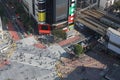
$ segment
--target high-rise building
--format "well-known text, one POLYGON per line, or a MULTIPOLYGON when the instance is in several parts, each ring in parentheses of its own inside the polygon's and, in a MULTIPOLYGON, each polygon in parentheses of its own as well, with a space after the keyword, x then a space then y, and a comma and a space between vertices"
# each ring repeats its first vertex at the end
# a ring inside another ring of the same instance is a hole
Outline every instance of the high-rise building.
POLYGON ((74 25, 74 16, 76 4, 76 0, 23 0, 22 2, 26 11, 31 15, 33 16, 33 17, 36 21, 38 25, 38 29, 40 34, 49 34, 51 29, 57 28, 72 29, 74 25))

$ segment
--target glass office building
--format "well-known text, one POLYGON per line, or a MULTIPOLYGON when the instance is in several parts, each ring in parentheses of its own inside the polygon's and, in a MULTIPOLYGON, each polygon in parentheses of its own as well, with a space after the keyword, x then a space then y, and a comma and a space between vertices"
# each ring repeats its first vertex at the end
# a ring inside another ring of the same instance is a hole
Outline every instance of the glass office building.
MULTIPOLYGON (((76 0, 24 0, 24 3, 25 1, 28 5, 26 6, 30 7, 28 9, 30 10, 28 10, 36 20, 38 24, 38 30, 40 34, 47 30, 48 29, 49 33, 51 29, 58 28, 63 28, 68 27, 69 29, 69 26, 73 27, 74 25, 75 7, 76 9, 76 0), (48 28, 43 28, 44 27, 45 27, 48 26, 48 28)), ((48 32, 47 33, 48 35, 48 32)))

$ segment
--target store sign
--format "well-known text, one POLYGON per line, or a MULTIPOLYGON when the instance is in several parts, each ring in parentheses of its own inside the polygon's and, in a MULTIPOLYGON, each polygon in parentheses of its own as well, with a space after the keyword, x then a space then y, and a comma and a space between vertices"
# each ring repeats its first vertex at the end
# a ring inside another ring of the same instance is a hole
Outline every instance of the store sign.
POLYGON ((38 24, 39 34, 50 34, 51 33, 51 29, 49 24, 38 24))
POLYGON ((71 23, 75 22, 74 21, 74 16, 69 16, 68 18, 68 22, 71 23))
POLYGON ((46 20, 46 0, 39 0, 38 5, 37 3, 38 9, 38 21, 41 22, 45 22, 46 20))
POLYGON ((40 22, 44 22, 46 19, 46 13, 44 12, 39 12, 38 15, 38 21, 40 22))
POLYGON ((74 28, 74 24, 70 25, 69 26, 69 30, 73 30, 74 28))
POLYGON ((70 0, 69 7, 69 12, 68 23, 73 23, 74 22, 74 18, 75 10, 76 0, 70 0))

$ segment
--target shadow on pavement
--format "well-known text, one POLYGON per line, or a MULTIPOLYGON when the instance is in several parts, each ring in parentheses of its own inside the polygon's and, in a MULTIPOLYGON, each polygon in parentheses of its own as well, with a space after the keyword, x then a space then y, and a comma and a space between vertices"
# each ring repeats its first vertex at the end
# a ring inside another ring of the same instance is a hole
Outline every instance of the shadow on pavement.
POLYGON ((108 68, 112 67, 113 64, 119 64, 119 62, 120 64, 119 59, 113 57, 108 54, 103 53, 105 52, 100 52, 96 50, 97 51, 89 51, 85 53, 87 56, 91 57, 96 60, 105 65, 107 65, 108 68))
POLYGON ((103 71, 104 69, 95 68, 89 67, 80 66, 75 69, 75 70, 68 74, 69 75, 62 79, 65 80, 102 80, 103 76, 103 71))

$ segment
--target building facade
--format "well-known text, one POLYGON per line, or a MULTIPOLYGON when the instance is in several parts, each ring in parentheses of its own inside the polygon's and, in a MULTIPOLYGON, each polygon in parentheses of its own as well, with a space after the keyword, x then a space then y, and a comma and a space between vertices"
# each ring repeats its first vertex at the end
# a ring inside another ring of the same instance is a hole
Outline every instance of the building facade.
POLYGON ((75 12, 76 4, 76 0, 23 0, 22 2, 25 9, 37 22, 38 24, 38 29, 40 34, 42 33, 49 34, 51 29, 56 28, 72 29, 74 26, 74 20, 75 12))
POLYGON ((106 35, 107 35, 109 40, 108 43, 107 48, 112 51, 118 54, 120 54, 120 31, 118 31, 112 28, 108 28, 107 31, 106 35))
POLYGON ((110 6, 114 4, 114 2, 119 1, 117 0, 102 0, 98 1, 101 2, 99 4, 100 8, 104 10, 105 9, 109 8, 110 6))
POLYGON ((92 5, 98 2, 98 0, 77 0, 78 5, 77 6, 78 9, 80 10, 92 5))
POLYGON ((0 15, 0 39, 3 39, 3 27, 1 17, 0 15))

